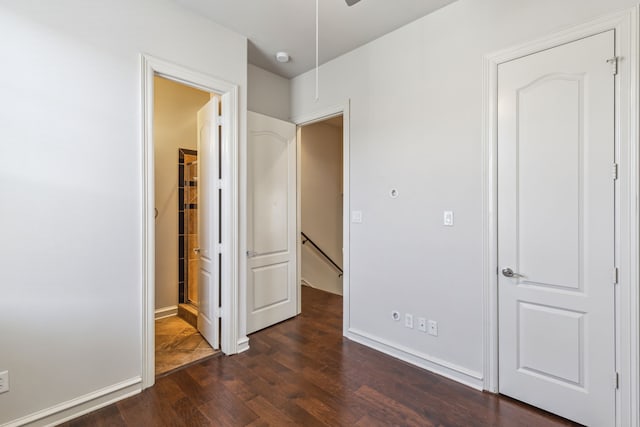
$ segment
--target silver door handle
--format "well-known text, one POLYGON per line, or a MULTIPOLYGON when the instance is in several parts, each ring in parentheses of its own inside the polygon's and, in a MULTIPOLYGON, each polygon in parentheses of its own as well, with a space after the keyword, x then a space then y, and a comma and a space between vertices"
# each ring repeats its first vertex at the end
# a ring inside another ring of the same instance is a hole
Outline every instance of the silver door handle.
POLYGON ((256 257, 258 254, 257 252, 249 250, 248 251, 247 249, 246 254, 248 258, 256 257))
POLYGON ((520 277, 521 275, 517 273, 514 272, 511 268, 507 267, 507 268, 502 269, 502 274, 506 277, 511 278, 516 277, 520 277))

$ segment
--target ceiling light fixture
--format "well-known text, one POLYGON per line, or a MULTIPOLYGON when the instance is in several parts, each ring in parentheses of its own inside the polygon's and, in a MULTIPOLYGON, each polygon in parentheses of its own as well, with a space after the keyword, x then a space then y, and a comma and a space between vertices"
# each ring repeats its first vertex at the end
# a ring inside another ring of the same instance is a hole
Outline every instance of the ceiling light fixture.
POLYGON ((287 52, 281 51, 276 53, 276 60, 281 63, 285 63, 289 62, 290 58, 289 54, 287 52))

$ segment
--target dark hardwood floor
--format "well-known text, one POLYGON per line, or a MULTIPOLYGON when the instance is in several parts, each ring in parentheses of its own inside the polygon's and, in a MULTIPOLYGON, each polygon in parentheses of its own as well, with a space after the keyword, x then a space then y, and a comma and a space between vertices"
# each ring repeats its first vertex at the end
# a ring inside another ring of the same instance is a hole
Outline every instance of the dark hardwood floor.
POLYGON ((251 335, 251 350, 239 355, 209 359, 157 379, 156 385, 140 394, 64 424, 69 427, 84 426, 285 426, 289 425, 322 426, 568 426, 572 423, 505 397, 480 392, 412 366, 342 338, 342 299, 338 296, 303 287, 303 313, 298 317, 251 335))

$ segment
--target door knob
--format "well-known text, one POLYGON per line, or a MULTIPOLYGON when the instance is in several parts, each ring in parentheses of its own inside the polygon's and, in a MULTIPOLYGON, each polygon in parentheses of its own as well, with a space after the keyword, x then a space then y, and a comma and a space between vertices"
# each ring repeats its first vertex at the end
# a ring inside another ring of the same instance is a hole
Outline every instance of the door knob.
POLYGON ((193 248, 193 252, 196 254, 200 254, 201 250, 200 248, 193 248))
POLYGON ((518 274, 514 273, 512 269, 507 267, 507 268, 502 269, 502 274, 506 277, 512 278, 513 277, 518 276, 518 274))

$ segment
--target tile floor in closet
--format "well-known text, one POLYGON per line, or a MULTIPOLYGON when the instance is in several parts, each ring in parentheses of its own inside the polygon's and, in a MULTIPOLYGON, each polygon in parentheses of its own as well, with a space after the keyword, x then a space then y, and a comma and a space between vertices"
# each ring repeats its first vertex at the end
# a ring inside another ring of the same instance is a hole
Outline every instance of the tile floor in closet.
POLYGON ((219 353, 219 351, 214 350, 204 339, 197 329, 180 317, 175 316, 165 318, 156 320, 155 342, 156 356, 156 376, 165 374, 183 366, 219 353))

